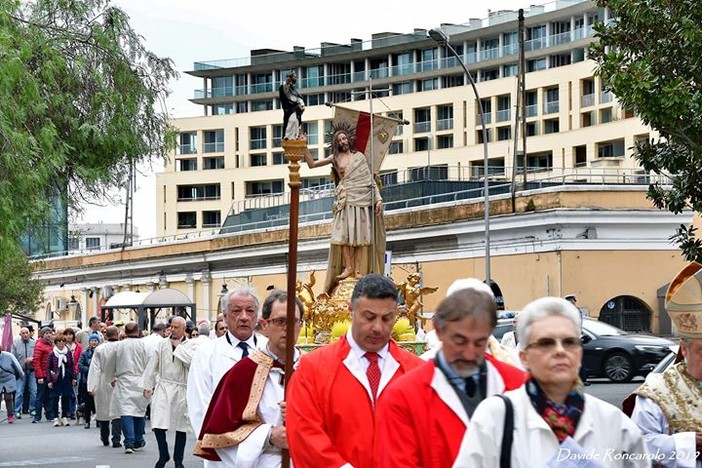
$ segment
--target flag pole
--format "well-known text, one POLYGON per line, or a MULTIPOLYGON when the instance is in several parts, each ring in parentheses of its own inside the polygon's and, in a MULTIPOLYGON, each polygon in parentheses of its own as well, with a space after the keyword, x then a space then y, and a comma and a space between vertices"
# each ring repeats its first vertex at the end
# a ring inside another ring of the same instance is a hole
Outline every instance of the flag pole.
MULTIPOLYGON (((299 163, 307 149, 306 140, 283 140, 282 145, 285 157, 289 164, 290 179, 289 183, 290 191, 289 239, 288 262, 287 289, 286 343, 285 364, 285 393, 287 394, 288 384, 292 375, 295 343, 296 297, 297 264, 298 230, 300 178, 300 167, 299 163)), ((282 450, 282 468, 290 468, 290 455, 288 450, 282 450)))
MULTIPOLYGON (((371 226, 371 248, 368 254, 368 260, 370 263, 371 271, 374 269, 376 261, 376 221, 375 206, 377 201, 375 198, 375 191, 372 186, 368 187, 371 192, 371 208, 370 212, 371 226)), ((370 153, 371 184, 376 184, 374 171, 375 167, 374 160, 375 156, 374 151, 374 124, 373 101, 373 81, 372 77, 369 77, 369 102, 370 124, 370 153)))

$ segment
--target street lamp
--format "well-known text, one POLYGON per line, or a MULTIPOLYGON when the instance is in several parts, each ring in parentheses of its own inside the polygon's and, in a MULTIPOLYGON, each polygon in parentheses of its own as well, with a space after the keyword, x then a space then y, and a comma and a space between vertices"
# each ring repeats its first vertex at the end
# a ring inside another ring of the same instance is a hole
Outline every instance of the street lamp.
POLYGON ((474 81, 461 57, 453 47, 449 43, 449 38, 443 30, 439 29, 431 29, 428 34, 435 42, 446 47, 451 54, 455 57, 463 69, 471 86, 478 104, 480 118, 482 126, 484 179, 484 226, 485 248, 485 266, 486 284, 490 284, 491 277, 490 264, 489 198, 489 190, 488 171, 489 167, 488 152, 488 144, 487 131, 483 105, 474 81))

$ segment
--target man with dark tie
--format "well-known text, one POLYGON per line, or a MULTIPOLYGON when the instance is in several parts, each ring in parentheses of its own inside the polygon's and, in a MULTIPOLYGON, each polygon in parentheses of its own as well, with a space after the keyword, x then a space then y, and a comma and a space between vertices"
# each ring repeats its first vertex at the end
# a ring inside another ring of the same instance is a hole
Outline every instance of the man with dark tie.
POLYGON ((378 405, 377 416, 378 432, 376 448, 380 467, 412 466, 417 467, 451 467, 457 455, 470 418, 478 404, 487 397, 517 388, 526 381, 526 374, 519 369, 496 359, 486 351, 488 340, 496 324, 496 304, 490 292, 477 288, 466 288, 452 293, 441 302, 433 318, 434 326, 443 346, 433 359, 401 377, 387 392, 386 398, 378 405))
MULTIPOLYGON (((212 398, 194 451, 195 455, 211 460, 223 461, 228 468, 256 466, 260 468, 281 466, 281 450, 288 448, 284 417, 284 369, 286 353, 287 292, 274 289, 263 303, 259 325, 268 338, 268 343, 263 349, 255 350, 232 367, 221 380, 212 398)), ((300 334, 303 307, 301 301, 295 297, 296 309, 295 342, 300 334)), ((299 359, 300 352, 295 348, 294 359, 299 359)))
POLYGON ((291 380, 287 395, 287 435, 294 468, 352 466, 356 468, 375 468, 379 464, 374 452, 375 440, 375 409, 386 397, 387 391, 397 379, 409 370, 422 365, 422 360, 401 348, 390 339, 397 312, 397 289, 390 279, 376 274, 369 274, 358 280, 351 297, 351 325, 348 333, 336 342, 303 356, 291 380))
MULTIPOLYGON (((224 335, 211 342, 207 342, 200 347, 195 354, 190 365, 186 392, 187 396, 188 414, 193 430, 196 434, 200 434, 204 418, 212 396, 219 382, 226 373, 230 369, 239 361, 251 353, 257 348, 264 347, 267 341, 264 337, 253 332, 258 319, 259 301, 253 290, 248 287, 241 287, 232 290, 222 298, 222 308, 225 312, 224 318, 227 324, 228 330, 224 335)), ((205 460, 205 467, 213 467, 224 466, 221 462, 205 460)))

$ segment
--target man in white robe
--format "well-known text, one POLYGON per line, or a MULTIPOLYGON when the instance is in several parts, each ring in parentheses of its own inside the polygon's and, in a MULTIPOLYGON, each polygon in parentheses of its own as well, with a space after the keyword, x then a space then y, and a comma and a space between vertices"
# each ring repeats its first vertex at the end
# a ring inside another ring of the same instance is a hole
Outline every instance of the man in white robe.
POLYGON ((107 372, 115 376, 115 385, 112 400, 112 412, 120 416, 124 439, 125 453, 130 454, 143 448, 146 444, 144 438, 145 416, 148 401, 144 397, 141 382, 148 360, 149 353, 146 345, 143 341, 137 323, 129 322, 123 327, 127 338, 117 343, 116 356, 107 372))
MULTIPOLYGON (((259 301, 253 290, 247 287, 234 289, 223 297, 222 310, 224 310, 228 330, 224 335, 209 343, 200 346, 193 358, 190 366, 186 391, 188 414, 193 431, 199 435, 212 396, 219 382, 226 372, 230 369, 239 361, 257 348, 265 347, 266 338, 253 332, 258 318, 259 301)), ((205 460, 205 468, 226 466, 220 462, 205 460)))
POLYGON ((183 467, 183 461, 186 438, 186 434, 189 429, 189 423, 187 419, 186 390, 188 367, 180 360, 174 358, 174 352, 177 347, 182 346, 186 338, 185 333, 186 321, 181 317, 174 317, 171 323, 171 334, 170 339, 161 339, 154 351, 150 355, 149 362, 143 376, 144 397, 151 400, 151 426, 157 441, 159 452, 159 459, 156 464, 156 468, 164 468, 170 457, 166 435, 166 431, 171 430, 176 431, 173 458, 176 468, 183 467))
POLYGON ((95 397, 96 420, 99 427, 101 440, 104 446, 109 446, 110 422, 112 423, 112 448, 121 448, 121 423, 119 415, 111 413, 111 405, 113 390, 112 381, 114 377, 106 371, 115 367, 115 354, 117 347, 119 331, 114 325, 106 328, 106 341, 95 349, 88 373, 87 391, 95 397))
MULTIPOLYGON (((195 449, 195 454, 204 458, 222 460, 228 468, 276 468, 281 466, 281 449, 288 449, 284 420, 284 364, 286 349, 287 292, 280 290, 273 290, 263 303, 259 325, 269 339, 265 349, 256 351, 240 361, 225 374, 212 398, 203 427, 195 449)), ((296 315, 295 342, 299 336, 302 314, 302 303, 296 298, 296 315)), ((296 348, 294 355, 295 363, 301 354, 296 348)))

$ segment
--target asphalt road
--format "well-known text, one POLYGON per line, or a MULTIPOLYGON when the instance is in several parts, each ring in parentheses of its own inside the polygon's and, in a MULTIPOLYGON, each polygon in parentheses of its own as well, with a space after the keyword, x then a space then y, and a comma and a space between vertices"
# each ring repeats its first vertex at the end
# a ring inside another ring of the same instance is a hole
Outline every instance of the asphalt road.
MULTIPOLYGON (((73 468, 143 468, 153 467, 158 457, 155 439, 147 424, 146 437, 147 445, 144 450, 127 455, 122 448, 103 447, 99 439, 98 430, 94 427, 86 431, 83 426, 55 427, 46 420, 39 424, 32 424, 30 419, 26 414, 23 419, 10 426, 5 419, 0 419, 0 468, 41 467, 50 467, 69 466, 73 468)), ((643 378, 638 377, 630 383, 624 384, 611 383, 605 379, 592 379, 592 385, 585 387, 586 392, 620 407, 622 400, 642 383, 643 378)), ((184 465, 188 468, 202 467, 202 463, 199 458, 193 456, 194 438, 193 434, 188 434, 184 465)), ((169 435, 169 444, 173 443, 174 433, 169 435)), ((173 467, 173 461, 166 466, 173 467)))
MULTIPOLYGON (((45 420, 38 424, 32 424, 29 416, 24 414, 23 419, 9 425, 5 419, 0 419, 0 468, 42 467, 101 468, 152 468, 159 457, 155 439, 147 424, 145 438, 147 445, 143 450, 132 454, 125 454, 123 448, 104 447, 100 441, 98 428, 86 429, 82 426, 57 427, 45 420)), ((191 455, 194 445, 194 436, 189 433, 186 447, 184 465, 188 468, 202 467, 202 460, 191 455)), ((175 433, 168 433, 168 439, 171 451, 175 433)), ((174 466, 172 460, 167 466, 171 468, 174 466)))

